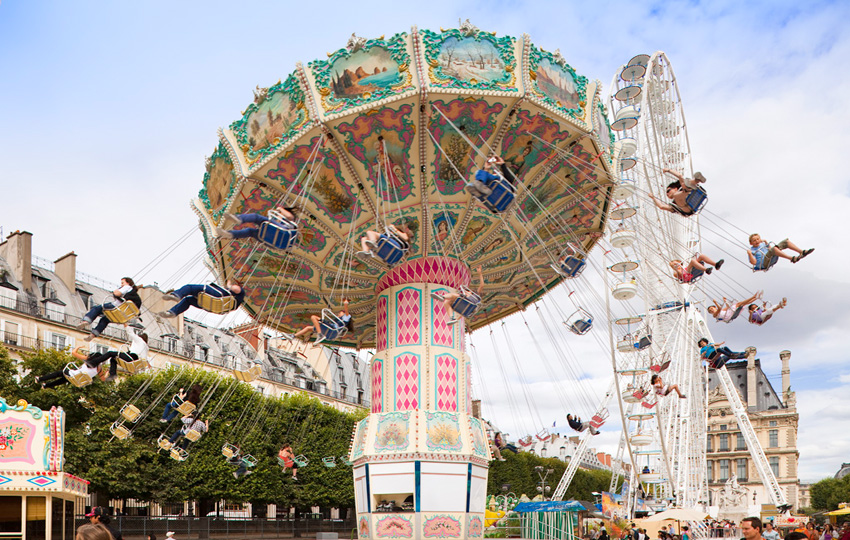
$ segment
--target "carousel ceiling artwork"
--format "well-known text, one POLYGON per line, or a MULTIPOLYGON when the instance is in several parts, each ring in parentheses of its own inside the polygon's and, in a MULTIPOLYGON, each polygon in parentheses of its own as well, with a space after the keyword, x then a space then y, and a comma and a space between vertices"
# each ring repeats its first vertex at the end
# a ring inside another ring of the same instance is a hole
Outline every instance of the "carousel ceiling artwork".
POLYGON ((417 30, 369 39, 352 35, 346 46, 318 60, 301 65, 272 86, 254 88, 254 97, 240 117, 219 131, 219 143, 207 161, 200 195, 193 203, 206 241, 208 264, 220 278, 239 277, 248 291, 244 308, 257 320, 287 333, 309 323, 309 316, 324 307, 339 308, 343 294, 349 298, 356 329, 337 344, 355 347, 374 347, 376 287, 388 270, 380 263, 353 257, 366 230, 383 231, 387 224, 407 224, 414 234, 406 262, 446 257, 464 262, 476 287, 475 267, 482 265, 485 278, 482 309, 466 324, 472 330, 521 309, 563 278, 550 267, 567 241, 588 252, 602 234, 615 175, 612 163, 613 138, 599 93, 599 84, 578 74, 558 52, 548 52, 534 45, 528 36, 516 38, 479 30, 465 21, 459 28, 439 31, 417 30), (214 236, 226 213, 265 213, 283 203, 301 205, 299 245, 288 252, 278 252, 252 240, 224 240, 214 236), (501 156, 522 185, 510 210, 497 216, 464 191, 465 182, 493 155, 501 156))

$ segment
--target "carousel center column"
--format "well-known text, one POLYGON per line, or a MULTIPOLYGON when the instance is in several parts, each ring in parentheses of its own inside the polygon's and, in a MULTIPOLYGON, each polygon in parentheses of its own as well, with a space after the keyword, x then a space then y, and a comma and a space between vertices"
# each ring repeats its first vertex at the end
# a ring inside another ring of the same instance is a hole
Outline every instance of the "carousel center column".
POLYGON ((471 415, 470 376, 471 364, 465 351, 463 322, 450 325, 451 315, 431 293, 448 293, 469 282, 469 269, 455 258, 427 257, 406 262, 384 274, 376 289, 376 353, 371 362, 371 414, 356 425, 350 455, 353 465, 358 538, 483 538, 488 463, 491 458, 483 423, 471 415))

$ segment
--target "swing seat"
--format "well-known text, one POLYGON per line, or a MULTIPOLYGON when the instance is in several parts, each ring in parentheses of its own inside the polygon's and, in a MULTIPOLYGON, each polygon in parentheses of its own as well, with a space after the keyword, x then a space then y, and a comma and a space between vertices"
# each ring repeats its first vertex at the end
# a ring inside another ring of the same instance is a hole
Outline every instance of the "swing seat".
MULTIPOLYGON (((466 318, 474 315, 477 310, 480 306, 481 298, 478 294, 472 291, 465 286, 460 286, 460 295, 452 302, 451 307, 454 313, 462 318, 466 318)), ((447 323, 450 325, 455 324, 459 319, 453 316, 452 320, 447 323)))
POLYGON ((641 400, 648 395, 647 391, 643 389, 637 389, 639 390, 633 392, 632 396, 639 400, 641 400))
POLYGON ((157 446, 161 449, 166 451, 170 451, 172 449, 173 445, 165 435, 161 435, 157 440, 157 446))
MULTIPOLYGON (((761 265, 758 267, 753 267, 753 272, 766 272, 779 261, 779 257, 775 255, 768 254, 762 261, 761 265)), ((773 242, 768 243, 769 248, 776 247, 773 242)))
POLYGON ((324 457, 323 456, 322 461, 325 467, 329 468, 333 468, 336 467, 336 457, 334 456, 327 456, 329 457, 324 457))
POLYGON ((574 322, 569 327, 572 332, 578 335, 583 335, 587 333, 592 327, 592 319, 588 318, 589 319, 581 319, 574 322))
POLYGON ((692 212, 692 215, 697 214, 704 206, 707 202, 707 193, 702 187, 698 187, 692 190, 686 199, 686 203, 692 212))
POLYGON ((641 337, 635 344, 635 348, 639 351, 641 351, 649 347, 652 343, 652 336, 647 334, 641 337))
POLYGON ((644 408, 648 409, 652 409, 653 408, 657 405, 657 401, 655 402, 650 403, 648 402, 642 401, 641 404, 644 408))
POLYGON ((381 260, 386 266, 391 267, 399 263, 408 254, 408 248, 405 243, 391 232, 394 229, 390 228, 388 234, 381 234, 377 243, 369 241, 365 242, 372 252, 373 256, 381 260))
POLYGON ((519 444, 524 447, 528 447, 532 445, 532 439, 530 435, 527 436, 522 438, 518 440, 519 444))
POLYGON ((174 446, 176 447, 171 448, 169 453, 170 457, 176 461, 181 462, 185 461, 188 457, 188 451, 178 446, 174 446))
POLYGON ((624 402, 629 403, 638 403, 641 398, 637 398, 634 394, 635 394, 632 390, 626 389, 622 394, 622 398, 624 402))
POLYGON ((116 307, 109 309, 104 309, 103 314, 107 319, 114 323, 119 324, 127 323, 140 315, 140 309, 131 301, 124 301, 116 307))
POLYGON ((500 214, 506 211, 511 205, 515 199, 516 194, 513 187, 507 179, 500 176, 497 180, 493 180, 488 186, 492 191, 488 196, 481 196, 473 192, 473 197, 480 201, 487 209, 496 214, 500 214))
POLYGON ((671 362, 668 360, 659 364, 655 365, 651 365, 649 369, 656 373, 660 373, 668 368, 671 362))
POLYGON ((229 443, 225 443, 222 447, 222 455, 229 459, 236 455, 240 452, 238 447, 234 445, 229 443))
POLYGON ((322 318, 320 322, 321 333, 316 338, 315 345, 327 340, 333 340, 343 337, 347 331, 347 328, 339 316, 337 316, 331 309, 324 308, 322 311, 322 318))
POLYGON ((237 306, 236 299, 229 291, 215 284, 210 286, 220 293, 219 297, 203 291, 198 293, 196 297, 199 308, 205 311, 216 314, 224 314, 235 310, 237 306))
POLYGON ((65 377, 69 383, 78 388, 81 388, 90 385, 93 381, 92 377, 85 373, 79 372, 80 366, 75 363, 70 363, 65 366, 63 372, 65 377), (69 374, 73 371, 77 371, 74 375, 69 374))
POLYGON ((120 409, 119 413, 123 418, 132 423, 135 423, 139 418, 142 412, 136 406, 132 405, 125 405, 120 409))
POLYGON ((617 349, 619 352, 628 353, 637 351, 636 345, 633 339, 629 334, 622 340, 617 343, 617 349))
POLYGON ((127 361, 118 356, 117 361, 120 367, 130 374, 134 374, 142 372, 148 368, 148 361, 143 359, 127 361))
POLYGON ((202 432, 194 429, 189 429, 184 435, 185 438, 192 442, 196 442, 197 441, 201 438, 202 434, 202 432))
POLYGON ((279 465, 280 466, 285 469, 291 467, 291 466, 293 462, 289 460, 287 460, 283 458, 278 455, 276 459, 279 465))
POLYGON ((609 415, 609 410, 605 409, 597 413, 592 416, 590 423, 590 425, 597 429, 603 425, 607 419, 609 415))
POLYGON ((182 415, 187 416, 196 410, 196 405, 190 402, 185 401, 176 394, 172 399, 172 403, 177 403, 177 406, 173 407, 182 415))
POLYGON ((300 468, 306 467, 308 465, 309 461, 305 455, 301 454, 296 456, 293 459, 294 463, 300 468))
POLYGON ((570 279, 578 277, 584 270, 587 262, 575 256, 568 256, 557 265, 551 265, 555 271, 564 277, 570 279))
POLYGON ((118 420, 110 426, 110 432, 117 438, 121 440, 125 440, 131 437, 131 431, 118 420))
MULTIPOLYGON (((298 225, 281 217, 278 219, 271 219, 262 223, 259 227, 257 237, 260 242, 273 249, 281 251, 289 251, 298 241, 299 235, 298 225)), ((269 216, 273 216, 272 211, 269 216)))
POLYGON ((241 461, 242 465, 243 465, 247 468, 254 468, 257 464, 257 459, 249 454, 245 454, 247 455, 242 456, 241 461))
POLYGON ((233 373, 236 378, 240 381, 244 382, 249 383, 259 378, 262 374, 262 367, 259 363, 255 363, 245 370, 234 370, 233 373))
POLYGON ((350 466, 354 464, 354 461, 350 460, 349 460, 347 456, 340 456, 339 461, 345 465, 350 466))
POLYGON ((540 441, 547 441, 550 437, 551 435, 547 428, 545 428, 541 430, 534 436, 540 441))

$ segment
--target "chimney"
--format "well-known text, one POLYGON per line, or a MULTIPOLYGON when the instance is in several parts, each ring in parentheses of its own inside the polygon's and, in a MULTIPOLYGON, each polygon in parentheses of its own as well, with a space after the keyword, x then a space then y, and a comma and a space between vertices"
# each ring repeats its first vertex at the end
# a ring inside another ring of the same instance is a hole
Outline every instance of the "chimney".
POLYGON ((73 251, 56 260, 54 263, 54 273, 58 276, 68 289, 72 296, 75 294, 76 286, 76 255, 73 251))
POLYGON ((788 350, 784 350, 780 352, 780 357, 782 364, 782 369, 781 373, 782 377, 782 400, 787 405, 791 396, 790 367, 790 362, 791 352, 788 350))
POLYGON ((757 404, 757 397, 758 393, 757 388, 757 383, 755 358, 757 351, 755 347, 750 347, 746 350, 747 354, 747 397, 746 395, 747 410, 752 411, 756 410, 757 404))
POLYGON ((16 277, 22 284, 22 288, 26 291, 30 290, 32 283, 32 234, 25 231, 15 231, 9 235, 5 242, 0 243, 0 257, 3 257, 9 264, 16 277))
POLYGON ((473 417, 480 419, 481 417, 481 400, 479 399, 474 399, 476 400, 472 400, 472 409, 471 413, 473 417))

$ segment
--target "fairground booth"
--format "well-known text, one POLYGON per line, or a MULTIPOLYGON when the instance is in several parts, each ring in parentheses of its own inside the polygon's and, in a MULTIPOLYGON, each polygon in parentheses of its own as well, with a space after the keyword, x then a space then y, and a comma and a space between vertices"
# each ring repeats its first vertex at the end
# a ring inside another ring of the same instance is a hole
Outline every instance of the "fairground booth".
POLYGON ((64 410, 54 407, 47 412, 20 399, 15 405, 10 405, 0 396, 0 540, 72 540, 74 536, 74 516, 83 512, 89 482, 64 472, 64 410))

